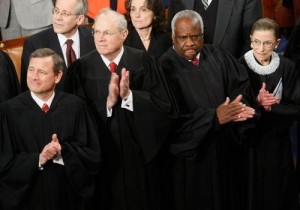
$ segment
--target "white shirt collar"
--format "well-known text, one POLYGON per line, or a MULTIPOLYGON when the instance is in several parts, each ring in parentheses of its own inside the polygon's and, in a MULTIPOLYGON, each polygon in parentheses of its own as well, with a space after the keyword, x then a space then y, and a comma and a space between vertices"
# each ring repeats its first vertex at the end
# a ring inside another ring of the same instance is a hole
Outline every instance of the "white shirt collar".
POLYGON ((34 101, 38 104, 41 109, 45 103, 47 104, 49 108, 50 108, 50 107, 55 95, 55 94, 54 90, 53 93, 51 97, 48 99, 50 100, 44 101, 39 98, 31 91, 30 92, 32 97, 34 101))
POLYGON ((79 33, 78 28, 77 30, 73 36, 68 38, 66 37, 62 34, 57 34, 58 39, 62 50, 65 58, 66 59, 66 42, 67 39, 71 39, 73 40, 73 44, 72 47, 76 55, 76 58, 79 58, 80 56, 80 44, 79 33))
POLYGON ((124 48, 122 47, 120 52, 117 56, 113 61, 108 60, 104 55, 100 54, 101 57, 106 66, 109 68, 109 64, 112 62, 116 63, 118 65, 124 52, 124 48))

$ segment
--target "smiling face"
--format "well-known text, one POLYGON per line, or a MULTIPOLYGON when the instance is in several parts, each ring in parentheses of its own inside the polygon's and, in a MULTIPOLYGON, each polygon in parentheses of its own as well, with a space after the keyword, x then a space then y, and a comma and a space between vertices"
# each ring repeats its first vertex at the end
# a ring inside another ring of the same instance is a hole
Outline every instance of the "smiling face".
POLYGON ((199 53, 203 46, 203 38, 201 28, 199 22, 193 22, 193 20, 189 18, 181 18, 176 21, 175 26, 175 30, 172 36, 172 38, 174 46, 175 51, 182 56, 188 60, 192 60, 199 53))
POLYGON ((111 61, 113 61, 115 57, 119 54, 123 45, 123 43, 126 38, 128 34, 128 33, 127 29, 121 30, 118 26, 118 18, 113 15, 109 13, 106 13, 96 18, 93 28, 94 32, 94 40, 97 51, 111 61))
POLYGON ((280 40, 278 39, 276 39, 275 34, 273 30, 254 30, 252 34, 250 38, 251 38, 251 46, 253 49, 253 53, 255 57, 262 65, 267 64, 265 65, 269 64, 270 59, 273 51, 277 45, 278 45, 280 40))
POLYGON ((51 96, 54 90, 56 85, 60 80, 62 76, 62 71, 57 72, 56 75, 53 69, 53 60, 51 56, 46 56, 48 57, 35 58, 31 58, 30 61, 27 73, 27 83, 29 90, 33 92, 38 97, 41 99, 46 99, 51 96))
POLYGON ((132 0, 131 3, 130 12, 130 16, 133 26, 137 29, 142 29, 147 28, 152 26, 153 21, 154 17, 155 19, 153 11, 149 10, 147 7, 147 1, 136 0, 132 0))
POLYGON ((54 9, 59 12, 58 13, 54 12, 52 18, 54 31, 57 33, 62 34, 68 38, 74 35, 78 27, 78 26, 82 24, 84 20, 84 15, 77 15, 76 7, 78 3, 77 4, 77 0, 56 0, 55 8, 54 9), (67 16, 61 15, 63 14, 61 13, 70 14, 67 16))

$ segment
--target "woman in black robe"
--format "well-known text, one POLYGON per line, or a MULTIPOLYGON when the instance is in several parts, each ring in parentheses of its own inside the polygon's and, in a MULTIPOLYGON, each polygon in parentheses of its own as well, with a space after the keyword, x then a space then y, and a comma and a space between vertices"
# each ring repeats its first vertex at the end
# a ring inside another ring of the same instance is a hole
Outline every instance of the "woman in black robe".
POLYGON ((251 33, 251 44, 252 50, 248 51, 244 56, 240 58, 241 63, 246 67, 254 93, 257 97, 256 100, 260 108, 261 114, 261 118, 253 139, 253 148, 251 180, 253 184, 250 188, 254 189, 250 194, 250 209, 261 210, 294 210, 299 209, 297 197, 295 169, 293 163, 289 131, 297 116, 299 116, 299 89, 298 76, 293 63, 289 60, 279 55, 273 51, 279 43, 279 29, 277 23, 271 19, 263 18, 254 23, 251 33))
POLYGON ((167 22, 165 16, 165 12, 163 4, 161 0, 146 0, 142 1, 136 0, 127 0, 125 4, 126 4, 126 12, 125 16, 127 20, 128 24, 129 33, 124 43, 125 45, 139 49, 147 51, 152 55, 158 58, 172 46, 171 36, 167 29, 167 22))
POLYGON ((17 76, 15 68, 13 63, 9 56, 4 52, 0 50, 0 103, 1 103, 17 95, 21 92, 20 87, 19 81, 17 76))

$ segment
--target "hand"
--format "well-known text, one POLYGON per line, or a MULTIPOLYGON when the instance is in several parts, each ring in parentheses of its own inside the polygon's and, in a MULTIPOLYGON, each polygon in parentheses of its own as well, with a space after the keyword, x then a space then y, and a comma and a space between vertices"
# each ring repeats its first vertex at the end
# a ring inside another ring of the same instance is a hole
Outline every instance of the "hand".
POLYGON ((120 83, 120 97, 123 99, 127 99, 129 95, 130 91, 129 86, 129 71, 128 71, 124 68, 123 68, 121 73, 122 75, 120 83))
POLYGON ((61 151, 61 144, 60 146, 59 141, 56 134, 54 134, 53 133, 51 142, 45 146, 39 156, 39 161, 40 165, 42 165, 46 164, 47 161, 55 158, 55 156, 60 155, 61 151))
POLYGON ((112 73, 111 76, 111 77, 108 90, 109 92, 107 99, 107 107, 110 109, 116 104, 118 100, 119 90, 119 77, 116 73, 112 73))
POLYGON ((270 93, 266 90, 266 85, 263 81, 261 89, 259 91, 259 95, 258 93, 257 100, 259 105, 263 106, 266 111, 271 111, 271 106, 274 104, 279 102, 278 98, 277 98, 270 93))
POLYGON ((232 102, 229 101, 231 100, 227 97, 224 103, 220 105, 217 109, 217 114, 219 121, 220 125, 226 124, 226 123, 234 121, 241 121, 247 119, 248 116, 251 115, 251 109, 246 108, 246 105, 240 102, 242 98, 242 95, 238 95, 232 102))

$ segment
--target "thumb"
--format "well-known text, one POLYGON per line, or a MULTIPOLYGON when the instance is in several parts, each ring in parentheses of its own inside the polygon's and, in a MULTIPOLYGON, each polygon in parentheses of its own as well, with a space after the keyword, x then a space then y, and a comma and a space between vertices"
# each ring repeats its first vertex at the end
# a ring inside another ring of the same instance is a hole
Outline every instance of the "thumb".
POLYGON ((261 91, 265 91, 266 89, 266 83, 264 82, 263 81, 262 86, 260 90, 261 91))
POLYGON ((224 105, 228 105, 230 101, 229 97, 226 97, 226 99, 224 103, 222 104, 224 105))
POLYGON ((58 142, 57 134, 53 134, 52 137, 52 142, 58 142))

